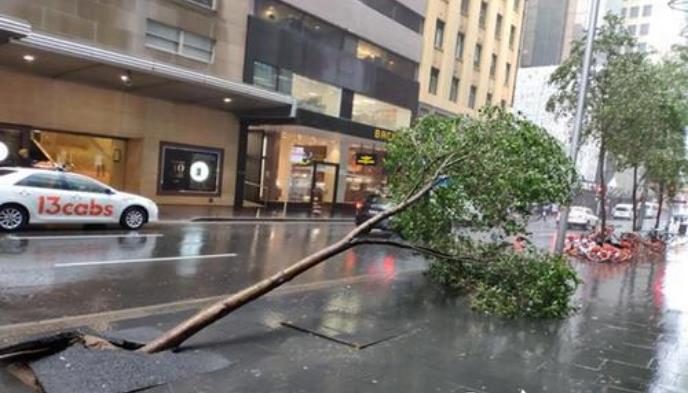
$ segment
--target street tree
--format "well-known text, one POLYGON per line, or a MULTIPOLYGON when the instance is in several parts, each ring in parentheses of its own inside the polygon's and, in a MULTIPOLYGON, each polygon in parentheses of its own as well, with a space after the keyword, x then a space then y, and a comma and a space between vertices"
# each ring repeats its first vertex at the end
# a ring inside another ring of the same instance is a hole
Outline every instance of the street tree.
POLYGON ((267 293, 333 256, 358 245, 373 244, 405 248, 425 254, 438 266, 459 267, 434 274, 438 281, 467 283, 477 293, 472 304, 477 308, 506 316, 561 317, 571 310, 569 299, 577 284, 577 277, 564 258, 529 250, 519 253, 509 251, 502 245, 478 243, 462 231, 473 229, 505 234, 523 233, 533 204, 569 202, 577 177, 574 167, 559 144, 544 130, 528 121, 498 109, 490 108, 481 113, 475 120, 467 117, 449 118, 430 116, 418 120, 414 127, 398 131, 387 146, 388 152, 385 162, 389 175, 393 206, 354 229, 340 240, 298 261, 287 268, 255 284, 208 306, 141 348, 143 352, 152 353, 174 348, 202 329, 235 310, 267 293), (365 236, 375 225, 391 217, 405 241, 365 236))
MULTIPOLYGON (((585 116, 581 133, 581 143, 590 140, 597 142, 599 147, 598 164, 598 188, 601 192, 601 225, 606 227, 606 183, 604 173, 604 164, 607 157, 610 138, 621 131, 618 123, 612 121, 606 108, 621 97, 609 94, 617 72, 623 72, 638 57, 633 52, 636 41, 624 26, 623 19, 610 13, 605 16, 603 24, 597 29, 593 46, 593 51, 587 91, 585 116)), ((547 109, 562 117, 572 118, 575 113, 585 46, 586 34, 572 43, 571 54, 551 75, 549 82, 557 90, 548 100, 547 109)))

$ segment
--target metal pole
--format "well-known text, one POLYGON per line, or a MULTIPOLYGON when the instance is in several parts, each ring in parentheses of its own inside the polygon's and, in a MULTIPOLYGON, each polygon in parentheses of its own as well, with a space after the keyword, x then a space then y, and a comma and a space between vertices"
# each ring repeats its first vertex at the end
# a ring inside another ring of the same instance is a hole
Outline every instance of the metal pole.
MULTIPOLYGON (((572 161, 575 164, 577 160, 578 150, 578 145, 585 115, 586 95, 587 95, 589 74, 593 52, 593 46, 595 38, 598 16, 599 12, 600 0, 593 0, 589 12, 588 30, 580 80, 580 86, 578 94, 577 108, 574 121, 574 125, 569 154, 572 161)), ((568 225, 569 207, 565 206, 560 211, 560 218, 557 230, 557 235, 555 249, 555 253, 562 253, 565 243, 565 238, 568 225)))

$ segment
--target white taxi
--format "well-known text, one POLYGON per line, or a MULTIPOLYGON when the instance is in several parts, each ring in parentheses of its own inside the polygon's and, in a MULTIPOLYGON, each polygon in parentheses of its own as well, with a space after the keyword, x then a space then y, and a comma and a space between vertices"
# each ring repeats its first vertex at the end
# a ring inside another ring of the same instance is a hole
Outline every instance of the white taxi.
POLYGON ((105 224, 118 223, 124 228, 134 230, 138 229, 148 222, 158 221, 158 207, 153 201, 140 196, 118 191, 96 180, 77 174, 44 169, 1 167, 0 172, 0 231, 18 231, 28 224, 105 224))

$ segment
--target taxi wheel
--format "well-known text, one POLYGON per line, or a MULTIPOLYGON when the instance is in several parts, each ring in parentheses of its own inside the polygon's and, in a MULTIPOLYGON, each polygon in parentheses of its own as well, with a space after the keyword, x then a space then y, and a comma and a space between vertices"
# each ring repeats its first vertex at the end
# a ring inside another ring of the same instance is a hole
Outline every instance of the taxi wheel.
POLYGON ((120 220, 120 224, 127 229, 133 230, 140 229, 147 221, 147 214, 146 210, 140 207, 128 207, 123 213, 120 220))
POLYGON ((10 231, 16 231, 22 229, 27 224, 29 217, 27 212, 22 206, 11 204, 0 207, 0 230, 9 232, 10 231))

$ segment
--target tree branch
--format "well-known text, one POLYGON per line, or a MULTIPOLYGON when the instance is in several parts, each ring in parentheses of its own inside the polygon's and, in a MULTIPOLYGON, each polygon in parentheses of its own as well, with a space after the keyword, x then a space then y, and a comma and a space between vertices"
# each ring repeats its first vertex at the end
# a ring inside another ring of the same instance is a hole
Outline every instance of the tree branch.
POLYGON ((403 242, 387 239, 381 239, 361 238, 352 240, 352 245, 356 246, 361 245, 381 245, 394 247, 416 251, 422 254, 442 259, 460 262, 485 262, 487 261, 468 256, 453 255, 441 252, 427 247, 415 245, 407 242, 403 242))
POLYGON ((139 349, 139 351, 147 353, 155 353, 176 347, 204 328, 237 309, 260 297, 328 259, 349 249, 355 245, 354 239, 368 232, 382 221, 404 210, 422 198, 435 187, 437 178, 446 170, 449 163, 455 163, 467 157, 460 158, 454 153, 450 153, 437 168, 424 186, 414 194, 407 198, 397 205, 374 216, 361 225, 355 228, 339 241, 312 254, 302 259, 283 270, 219 301, 203 309, 139 349))

